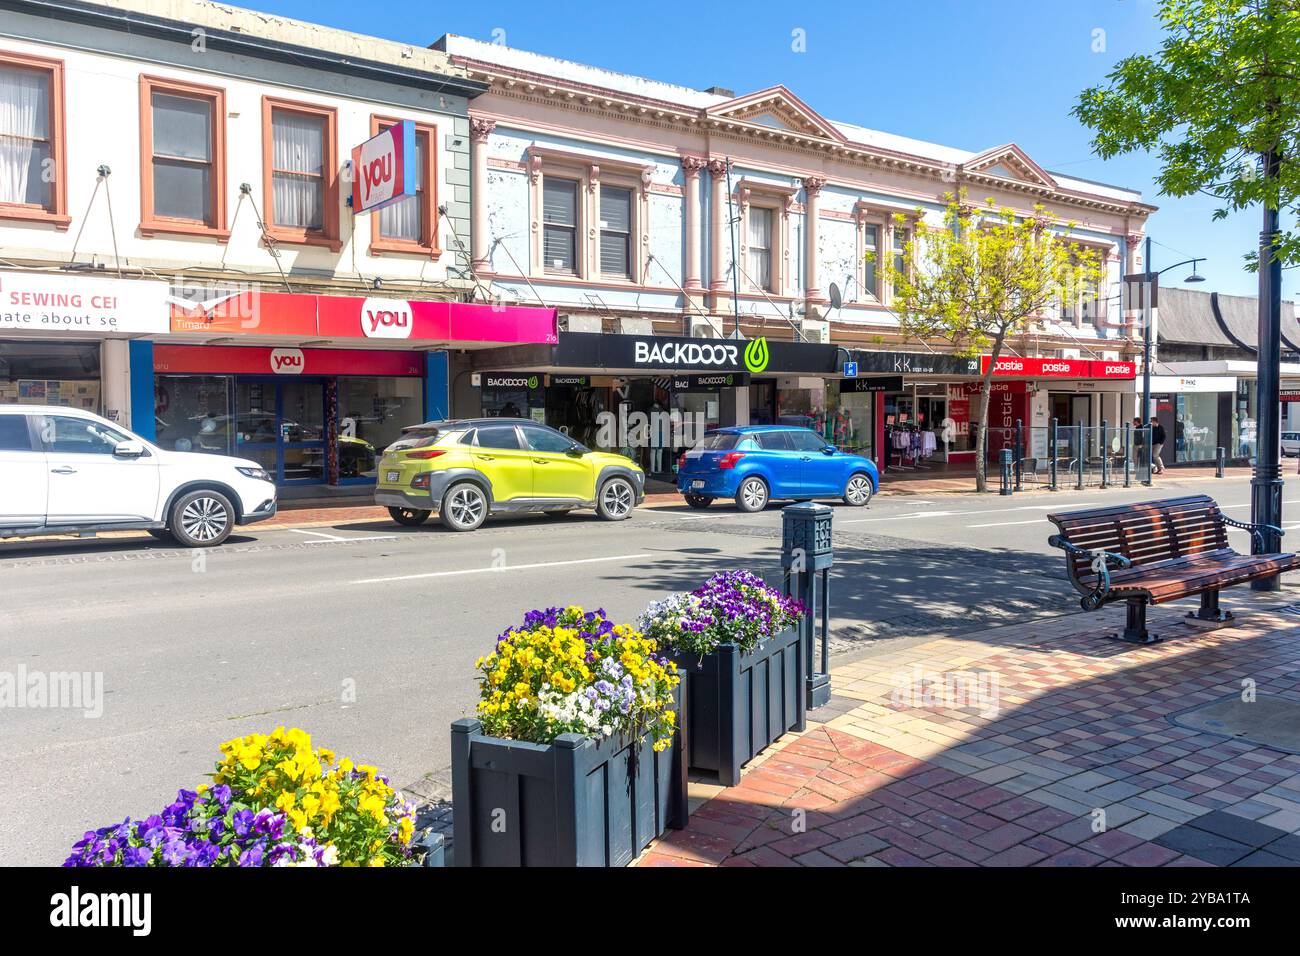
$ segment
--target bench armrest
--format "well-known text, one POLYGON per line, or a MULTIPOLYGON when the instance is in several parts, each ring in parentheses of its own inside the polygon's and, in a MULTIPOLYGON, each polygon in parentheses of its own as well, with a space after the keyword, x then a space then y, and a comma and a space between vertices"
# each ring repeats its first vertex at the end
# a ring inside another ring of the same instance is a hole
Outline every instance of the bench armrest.
POLYGON ((1264 549, 1263 532, 1268 531, 1276 534, 1279 538, 1285 536, 1285 531, 1281 528, 1273 525, 1258 523, 1242 522, 1220 514, 1221 519, 1225 525, 1249 531, 1256 548, 1255 553, 1263 553, 1264 549))
POLYGON ((1110 566, 1113 561, 1120 568, 1130 568, 1133 562, 1123 555, 1104 551, 1094 551, 1082 548, 1072 544, 1059 535, 1054 535, 1049 538, 1049 545, 1063 549, 1072 557, 1090 559, 1099 578, 1092 592, 1086 595, 1080 603, 1085 610, 1095 610, 1100 607, 1111 589, 1110 566))

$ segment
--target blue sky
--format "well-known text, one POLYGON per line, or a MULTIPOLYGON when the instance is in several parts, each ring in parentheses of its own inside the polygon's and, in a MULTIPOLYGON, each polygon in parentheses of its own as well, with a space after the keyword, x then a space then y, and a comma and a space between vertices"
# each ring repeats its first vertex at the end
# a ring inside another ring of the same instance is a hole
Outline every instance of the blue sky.
MULTIPOLYGON (((242 5, 423 46, 447 32, 489 40, 502 36, 506 45, 700 89, 718 84, 741 94, 782 82, 822 115, 884 131, 973 150, 1014 141, 1048 170, 1142 190, 1146 200, 1162 208, 1149 221, 1156 270, 1190 257, 1206 257, 1200 289, 1254 295, 1257 278, 1244 270, 1242 256, 1257 244, 1260 218, 1254 209, 1214 223, 1211 197, 1168 198, 1155 193, 1156 160, 1139 154, 1103 162, 1092 155, 1087 131, 1068 114, 1079 91, 1100 81, 1127 54, 1158 49, 1160 33, 1152 0, 860 0, 851 3, 777 2, 754 0, 748 4, 633 3, 619 2, 433 4, 419 0, 386 0, 385 4, 309 0, 240 0, 242 5), (803 30, 806 52, 792 50, 795 30, 803 30)), ((1300 288, 1300 275, 1284 273, 1284 298, 1292 299, 1300 288)), ((1180 284, 1188 269, 1178 269, 1163 277, 1164 284, 1180 284)))

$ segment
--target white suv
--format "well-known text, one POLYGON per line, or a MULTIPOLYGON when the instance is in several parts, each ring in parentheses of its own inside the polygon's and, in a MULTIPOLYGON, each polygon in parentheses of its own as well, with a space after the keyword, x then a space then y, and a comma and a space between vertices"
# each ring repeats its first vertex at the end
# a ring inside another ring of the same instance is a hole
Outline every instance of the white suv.
POLYGON ((208 454, 165 451, 100 416, 81 410, 54 406, 0 405, 0 538, 108 530, 145 529, 158 538, 190 547, 219 546, 236 526, 269 518, 277 512, 276 490, 269 475, 254 461, 208 454))

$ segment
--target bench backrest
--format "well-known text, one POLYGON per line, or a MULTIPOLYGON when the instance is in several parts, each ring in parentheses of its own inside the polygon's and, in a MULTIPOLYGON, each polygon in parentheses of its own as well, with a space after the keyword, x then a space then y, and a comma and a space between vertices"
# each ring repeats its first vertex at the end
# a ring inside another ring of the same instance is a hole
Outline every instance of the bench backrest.
MULTIPOLYGON (((1228 548, 1226 530, 1218 504, 1210 496, 1198 495, 1051 515, 1047 516, 1057 527, 1062 537, 1072 545, 1092 551, 1107 551, 1125 556, 1136 566, 1228 548)), ((1071 571, 1076 578, 1092 574, 1089 560, 1078 557, 1070 557, 1071 571)))

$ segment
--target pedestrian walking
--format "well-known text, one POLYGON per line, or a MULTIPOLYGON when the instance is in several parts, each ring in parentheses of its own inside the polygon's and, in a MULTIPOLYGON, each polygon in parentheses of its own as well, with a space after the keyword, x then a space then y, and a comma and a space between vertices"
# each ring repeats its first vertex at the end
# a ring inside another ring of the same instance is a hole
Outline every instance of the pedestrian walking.
POLYGON ((1163 474, 1165 470, 1161 457, 1162 449, 1166 439, 1165 429, 1159 423, 1156 417, 1152 416, 1151 420, 1152 466, 1156 474, 1163 474))

